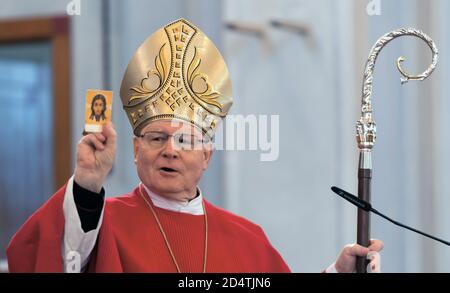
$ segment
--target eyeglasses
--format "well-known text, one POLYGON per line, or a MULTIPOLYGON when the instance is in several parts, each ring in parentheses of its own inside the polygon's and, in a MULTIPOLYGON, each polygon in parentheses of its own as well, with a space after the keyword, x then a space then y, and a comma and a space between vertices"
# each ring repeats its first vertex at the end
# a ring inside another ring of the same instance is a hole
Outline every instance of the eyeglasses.
POLYGON ((176 147, 182 150, 188 150, 201 149, 202 145, 205 140, 199 138, 192 134, 180 133, 176 133, 172 135, 163 132, 153 131, 149 131, 137 137, 142 138, 145 144, 149 147, 153 149, 160 149, 166 145, 170 137, 173 137, 175 147, 176 147))

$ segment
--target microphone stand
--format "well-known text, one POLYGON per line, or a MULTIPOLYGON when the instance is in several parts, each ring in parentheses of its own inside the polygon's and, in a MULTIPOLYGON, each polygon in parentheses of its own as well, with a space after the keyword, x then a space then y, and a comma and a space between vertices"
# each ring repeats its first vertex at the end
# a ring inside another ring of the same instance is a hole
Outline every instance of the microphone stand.
MULTIPOLYGON (((432 39, 421 31, 413 28, 401 28, 386 34, 379 39, 372 48, 365 66, 362 91, 361 116, 356 125, 357 134, 356 137, 359 150, 358 183, 358 196, 360 199, 370 203, 371 199, 372 163, 371 153, 376 137, 376 124, 372 117, 372 108, 371 99, 373 83, 373 73, 376 60, 379 53, 389 42, 396 38, 403 36, 412 36, 417 37, 426 42, 432 51, 432 62, 426 71, 419 75, 411 75, 405 72, 401 67, 401 62, 406 61, 405 57, 399 57, 397 61, 397 68, 402 76, 401 83, 403 84, 411 80, 423 80, 431 74, 437 65, 438 57, 438 51, 432 39)), ((367 248, 370 244, 370 216, 368 212, 358 208, 357 223, 357 243, 367 248)), ((365 273, 369 261, 362 257, 357 257, 356 270, 359 273, 365 273)))

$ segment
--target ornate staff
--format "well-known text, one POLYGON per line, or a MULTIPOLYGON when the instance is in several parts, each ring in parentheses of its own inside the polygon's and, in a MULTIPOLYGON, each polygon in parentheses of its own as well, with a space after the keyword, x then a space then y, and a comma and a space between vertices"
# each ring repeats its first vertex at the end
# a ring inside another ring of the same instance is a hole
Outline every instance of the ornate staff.
MULTIPOLYGON (((372 48, 365 66, 362 93, 361 116, 356 125, 357 134, 356 137, 360 153, 359 158, 358 181, 358 197, 365 201, 370 202, 371 194, 372 164, 371 153, 376 137, 376 124, 372 117, 372 108, 371 99, 373 83, 373 73, 376 60, 382 48, 386 46, 390 41, 401 36, 414 36, 419 38, 426 42, 432 51, 432 62, 426 71, 419 75, 411 75, 405 72, 401 67, 401 63, 406 60, 403 56, 398 58, 397 63, 397 68, 403 77, 401 81, 402 85, 410 80, 423 80, 429 76, 435 69, 438 59, 438 50, 432 39, 421 31, 413 28, 402 28, 386 34, 379 39, 372 48)), ((357 243, 363 246, 369 246, 370 242, 370 217, 368 212, 358 209, 357 224, 357 243)), ((357 273, 365 273, 369 260, 361 257, 357 259, 356 267, 357 273)))

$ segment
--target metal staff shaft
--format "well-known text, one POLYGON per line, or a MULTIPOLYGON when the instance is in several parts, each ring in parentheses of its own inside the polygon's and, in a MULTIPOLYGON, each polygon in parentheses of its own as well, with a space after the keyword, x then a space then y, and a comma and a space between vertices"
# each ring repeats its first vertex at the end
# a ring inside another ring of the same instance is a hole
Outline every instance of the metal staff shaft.
MULTIPOLYGON (((358 172, 358 197, 363 200, 369 202, 371 201, 371 184, 372 176, 371 155, 371 151, 360 151, 359 165, 358 172)), ((357 220, 357 243, 367 248, 370 244, 370 213, 361 209, 358 209, 357 220)), ((356 264, 356 271, 360 273, 366 272, 366 268, 369 262, 366 258, 358 257, 356 264)))
MULTIPOLYGON (((412 36, 417 37, 426 42, 432 51, 432 63, 422 74, 416 75, 410 75, 401 68, 401 63, 406 60, 403 56, 397 59, 397 68, 402 76, 401 83, 403 84, 411 80, 423 80, 429 76, 434 70, 437 64, 438 58, 438 51, 432 39, 421 31, 413 28, 402 28, 386 34, 379 39, 372 48, 365 66, 363 85, 362 90, 361 117, 356 125, 357 134, 356 137, 360 153, 359 157, 358 176, 358 197, 368 202, 372 201, 371 200, 372 162, 371 153, 376 137, 376 124, 372 117, 372 108, 371 99, 373 84, 373 73, 376 60, 382 48, 395 38, 402 36, 412 36)), ((367 248, 370 244, 370 216, 368 212, 358 209, 357 226, 357 243, 367 248)), ((355 270, 359 273, 365 273, 369 261, 364 258, 358 257, 355 270)))

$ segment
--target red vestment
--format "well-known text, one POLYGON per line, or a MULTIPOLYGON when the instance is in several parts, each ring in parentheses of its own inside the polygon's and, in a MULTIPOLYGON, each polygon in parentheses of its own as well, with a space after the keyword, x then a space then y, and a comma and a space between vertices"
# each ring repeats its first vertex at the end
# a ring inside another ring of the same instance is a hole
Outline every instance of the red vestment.
MULTIPOLYGON (((119 197, 106 199, 102 225, 88 265, 88 272, 176 272, 176 268, 170 255, 154 216, 137 189, 130 193, 119 197)), ((208 221, 208 235, 207 272, 289 272, 289 268, 278 253, 271 245, 260 227, 243 218, 215 206, 204 200, 208 221)), ((59 190, 39 209, 31 216, 13 237, 7 249, 8 264, 10 272, 63 272, 62 245, 64 229, 63 203, 65 190, 65 186, 59 190)), ((202 272, 205 234, 204 216, 175 212, 159 208, 152 205, 163 227, 176 259, 182 272, 202 272)))

